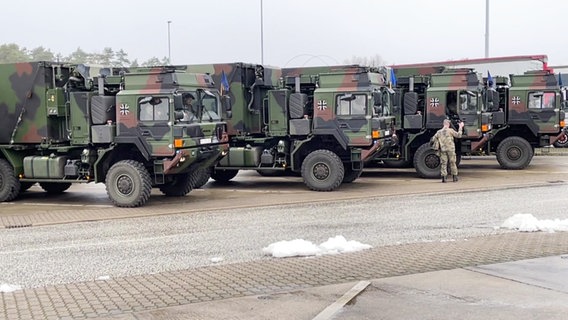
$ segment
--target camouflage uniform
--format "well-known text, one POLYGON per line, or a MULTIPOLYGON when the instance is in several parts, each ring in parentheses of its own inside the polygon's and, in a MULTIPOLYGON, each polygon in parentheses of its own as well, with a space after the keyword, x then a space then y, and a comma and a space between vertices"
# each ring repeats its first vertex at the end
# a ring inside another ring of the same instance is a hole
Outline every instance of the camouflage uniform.
POLYGON ((447 176, 447 168, 448 160, 450 163, 450 169, 453 176, 458 176, 458 171, 456 163, 456 156, 454 138, 461 138, 462 134, 462 130, 461 128, 457 131, 451 128, 442 128, 436 133, 434 137, 438 140, 440 148, 439 150, 439 154, 441 162, 441 176, 443 177, 447 176))

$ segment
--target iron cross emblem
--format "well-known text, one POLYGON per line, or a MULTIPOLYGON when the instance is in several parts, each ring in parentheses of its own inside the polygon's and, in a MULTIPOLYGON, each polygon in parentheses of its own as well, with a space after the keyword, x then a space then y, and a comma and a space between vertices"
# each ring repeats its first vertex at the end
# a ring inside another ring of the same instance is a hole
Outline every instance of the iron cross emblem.
POLYGON ((440 101, 438 97, 434 97, 430 98, 430 106, 436 108, 437 106, 438 108, 440 104, 439 100, 440 101))
POLYGON ((513 97, 512 98, 512 104, 516 105, 520 104, 521 100, 519 96, 515 96, 513 97))
POLYGON ((120 107, 120 114, 123 116, 128 115, 129 111, 129 106, 126 104, 121 104, 120 107))
POLYGON ((326 108, 327 110, 327 101, 325 100, 319 100, 317 104, 318 109, 321 111, 325 110, 326 108))

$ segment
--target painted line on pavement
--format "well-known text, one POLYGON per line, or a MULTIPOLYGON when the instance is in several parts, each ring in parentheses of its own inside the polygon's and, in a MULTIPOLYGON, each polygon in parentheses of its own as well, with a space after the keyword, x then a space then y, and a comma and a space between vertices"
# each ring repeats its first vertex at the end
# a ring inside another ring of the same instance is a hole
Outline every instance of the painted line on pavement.
POLYGON ((369 286, 371 282, 367 281, 361 281, 353 287, 341 297, 332 304, 327 307, 315 317, 311 320, 326 320, 331 319, 348 303, 354 298, 358 295, 369 286))

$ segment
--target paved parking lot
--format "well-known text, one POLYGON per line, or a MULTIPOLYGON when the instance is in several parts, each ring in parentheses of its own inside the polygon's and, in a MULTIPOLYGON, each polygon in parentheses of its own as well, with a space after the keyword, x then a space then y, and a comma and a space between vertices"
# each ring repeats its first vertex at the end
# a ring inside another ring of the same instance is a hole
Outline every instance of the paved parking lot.
MULTIPOLYGON (((357 253, 309 258, 272 259, 110 279, 57 285, 2 293, 0 319, 74 319, 104 317, 126 317, 130 314, 170 307, 181 307, 197 303, 250 296, 266 297, 270 295, 351 282, 490 264, 563 254, 567 253, 568 233, 512 233, 454 241, 384 246, 357 253)), ((148 206, 137 209, 125 209, 110 207, 104 198, 104 189, 97 186, 76 186, 69 194, 48 200, 40 191, 32 191, 22 199, 0 206, 0 220, 5 227, 21 227, 30 228, 41 225, 181 213, 195 213, 235 207, 250 207, 307 202, 362 198, 373 196, 420 193, 461 192, 475 190, 510 188, 557 183, 563 184, 568 170, 564 164, 568 159, 563 157, 537 157, 528 170, 512 172, 497 169, 493 158, 465 159, 462 168, 462 180, 457 184, 442 184, 437 181, 417 179, 411 170, 371 169, 358 182, 331 193, 315 193, 304 190, 300 181, 295 177, 260 179, 250 174, 240 175, 235 183, 227 186, 218 186, 211 182, 205 189, 192 192, 190 196, 171 202, 158 194, 154 195, 148 206), (251 195, 257 195, 254 202, 250 201, 251 195)))

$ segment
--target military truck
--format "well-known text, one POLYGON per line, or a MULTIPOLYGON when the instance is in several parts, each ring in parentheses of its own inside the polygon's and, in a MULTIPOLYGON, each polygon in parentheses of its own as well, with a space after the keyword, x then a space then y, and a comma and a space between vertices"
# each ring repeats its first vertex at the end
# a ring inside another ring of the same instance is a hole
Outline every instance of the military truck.
POLYGON ((553 73, 547 70, 528 71, 521 75, 513 75, 496 77, 494 86, 486 86, 487 94, 486 109, 493 114, 492 127, 490 132, 491 138, 485 150, 496 154, 500 165, 505 169, 522 169, 529 165, 534 153, 534 148, 549 146, 566 139, 565 116, 566 102, 556 77, 553 73))
POLYGON ((399 145, 391 147, 389 151, 378 158, 388 166, 414 166, 419 176, 425 178, 437 178, 440 174, 440 160, 435 151, 430 148, 428 141, 442 125, 443 120, 449 118, 456 127, 458 121, 465 121, 464 136, 456 142, 456 152, 459 163, 462 154, 496 154, 500 166, 505 169, 523 169, 529 164, 534 154, 534 147, 549 145, 564 135, 562 130, 564 119, 563 113, 559 112, 560 102, 557 97, 559 90, 553 75, 545 71, 537 71, 524 75, 510 76, 515 85, 511 87, 500 85, 495 89, 483 82, 482 76, 471 69, 447 69, 443 67, 424 67, 420 69, 394 69, 396 76, 397 90, 400 94, 402 108, 395 108, 395 114, 401 123, 401 129, 397 131, 400 141, 399 145), (538 100, 542 95, 555 97, 552 108, 527 108, 527 100, 538 100), (510 95, 516 97, 514 102, 507 103, 510 95))
POLYGON ((193 65, 187 68, 193 72, 205 72, 211 74, 228 102, 221 117, 227 122, 230 141, 229 154, 221 160, 210 174, 215 181, 227 182, 236 176, 239 170, 255 170, 264 175, 281 172, 301 175, 306 186, 313 191, 332 191, 342 183, 350 183, 361 175, 363 163, 385 148, 391 135, 394 117, 380 115, 390 112, 389 101, 385 100, 384 91, 386 84, 384 75, 364 67, 356 66, 327 67, 318 69, 280 69, 245 63, 229 63, 231 64, 193 65))
POLYGON ((0 65, 0 201, 10 201, 37 182, 48 194, 62 193, 74 183, 105 182, 109 198, 117 207, 135 207, 144 205, 150 197, 151 189, 157 186, 166 196, 182 196, 191 191, 192 174, 202 167, 209 167, 219 160, 228 149, 225 122, 210 121, 201 109, 196 116, 206 120, 193 123, 184 122, 181 101, 182 93, 192 92, 202 104, 219 105, 219 96, 210 77, 204 74, 194 74, 159 68, 131 73, 120 73, 107 68, 98 70, 82 65, 41 61, 0 65))

